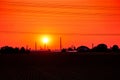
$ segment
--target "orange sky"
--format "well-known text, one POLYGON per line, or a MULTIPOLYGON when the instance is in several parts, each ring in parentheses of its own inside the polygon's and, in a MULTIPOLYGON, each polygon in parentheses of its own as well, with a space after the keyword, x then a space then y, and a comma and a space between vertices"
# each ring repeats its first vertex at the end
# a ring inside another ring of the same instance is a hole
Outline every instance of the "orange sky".
POLYGON ((41 40, 41 36, 46 34, 49 33, 61 33, 63 34, 56 34, 52 35, 48 34, 49 35, 51 39, 48 45, 50 49, 58 49, 59 47, 59 38, 61 35, 63 42, 63 47, 68 47, 72 45, 78 46, 81 45, 86 45, 90 47, 93 42, 96 46, 99 43, 105 43, 109 45, 110 46, 114 44, 120 44, 119 39, 120 41, 120 36, 90 36, 70 35, 65 35, 64 33, 70 33, 91 34, 119 34, 120 26, 120 1, 118 0, 0 0, 0 31, 10 31, 23 32, 44 33, 42 34, 35 34, 7 33, 0 33, 1 38, 0 39, 0 46, 6 45, 15 46, 13 47, 18 46, 18 47, 27 45, 33 49, 34 49, 34 45, 35 41, 37 42, 39 46, 43 47, 43 43, 40 42, 39 37, 41 40))

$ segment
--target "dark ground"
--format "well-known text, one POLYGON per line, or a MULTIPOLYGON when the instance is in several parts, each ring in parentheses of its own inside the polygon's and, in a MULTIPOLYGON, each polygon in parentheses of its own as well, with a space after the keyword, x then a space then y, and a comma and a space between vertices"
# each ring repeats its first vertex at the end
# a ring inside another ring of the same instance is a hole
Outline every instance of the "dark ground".
POLYGON ((91 55, 88 53, 82 53, 78 54, 74 53, 44 53, 32 52, 31 54, 27 55, 28 54, 22 55, 0 55, 0 80, 112 80, 110 79, 115 80, 118 78, 120 79, 119 77, 120 73, 120 56, 119 54, 111 53, 91 53, 91 55))

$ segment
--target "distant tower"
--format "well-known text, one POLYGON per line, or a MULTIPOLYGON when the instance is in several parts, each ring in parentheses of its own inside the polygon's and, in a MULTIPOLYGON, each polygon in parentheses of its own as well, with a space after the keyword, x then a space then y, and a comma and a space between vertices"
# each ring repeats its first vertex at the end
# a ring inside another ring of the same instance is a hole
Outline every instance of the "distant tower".
POLYGON ((62 38, 60 36, 60 51, 62 48, 62 38))

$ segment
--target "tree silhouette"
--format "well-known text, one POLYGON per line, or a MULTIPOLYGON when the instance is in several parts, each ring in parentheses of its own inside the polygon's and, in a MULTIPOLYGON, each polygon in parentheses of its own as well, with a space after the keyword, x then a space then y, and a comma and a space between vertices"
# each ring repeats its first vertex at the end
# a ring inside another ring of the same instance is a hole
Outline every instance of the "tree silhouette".
POLYGON ((26 51, 24 47, 21 47, 20 52, 21 53, 25 53, 26 51))
POLYGON ((73 51, 74 49, 70 47, 69 46, 68 51, 73 51))
POLYGON ((106 44, 99 44, 98 46, 93 48, 92 51, 100 52, 104 52, 108 51, 108 48, 106 44))
POLYGON ((7 46, 3 46, 5 47, 1 47, 0 52, 2 54, 19 54, 17 53, 24 54, 29 54, 30 52, 30 50, 28 48, 26 51, 24 47, 23 47, 20 49, 16 47, 16 48, 11 47, 7 46))
POLYGON ((1 53, 4 54, 10 54, 14 53, 14 49, 13 48, 8 46, 5 46, 1 48, 1 53))
POLYGON ((67 49, 64 48, 60 51, 63 52, 67 52, 67 49))
POLYGON ((77 52, 87 52, 91 50, 86 46, 81 46, 77 48, 77 52))
POLYGON ((113 47, 111 48, 113 52, 119 52, 120 51, 118 45, 113 45, 113 47))
POLYGON ((14 48, 14 53, 17 54, 19 53, 19 48, 15 47, 17 48, 14 48))

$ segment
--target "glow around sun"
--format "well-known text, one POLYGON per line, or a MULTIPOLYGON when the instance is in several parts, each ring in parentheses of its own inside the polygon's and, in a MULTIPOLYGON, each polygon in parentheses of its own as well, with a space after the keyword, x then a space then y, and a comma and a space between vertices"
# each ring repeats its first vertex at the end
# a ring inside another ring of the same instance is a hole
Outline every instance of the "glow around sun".
POLYGON ((38 36, 38 39, 39 45, 44 45, 42 44, 46 45, 44 44, 49 45, 51 44, 51 39, 52 37, 48 35, 40 35, 42 36, 38 36))
POLYGON ((43 38, 43 43, 48 43, 49 39, 46 37, 43 38))

